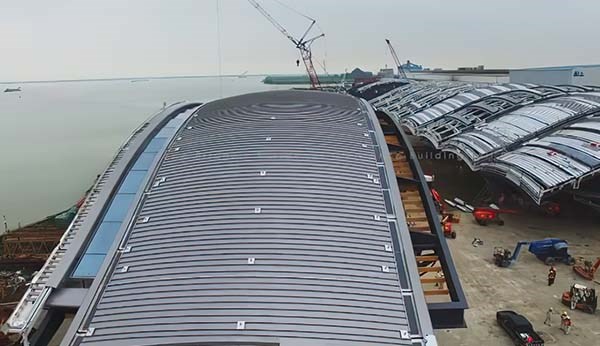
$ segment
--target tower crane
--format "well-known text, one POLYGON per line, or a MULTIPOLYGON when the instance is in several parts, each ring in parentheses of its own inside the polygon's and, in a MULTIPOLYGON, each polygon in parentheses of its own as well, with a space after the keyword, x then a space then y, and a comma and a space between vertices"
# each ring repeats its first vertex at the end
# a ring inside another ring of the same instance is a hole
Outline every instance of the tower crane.
MULTIPOLYGON (((299 50, 310 80, 312 90, 320 87, 319 79, 312 61, 312 55, 311 46, 314 41, 324 36, 324 34, 322 33, 309 39, 305 39, 316 24, 316 20, 306 16, 305 17, 311 21, 311 23, 299 39, 293 36, 278 22, 255 0, 248 0, 250 4, 254 7, 268 20, 285 36, 294 43, 295 47, 299 50)), ((299 65, 299 61, 296 61, 297 65, 299 65)))
POLYGON ((385 39, 386 42, 393 58, 398 70, 398 75, 400 79, 403 79, 408 82, 408 80, 407 76, 395 51, 392 45, 391 44, 389 39, 385 39))

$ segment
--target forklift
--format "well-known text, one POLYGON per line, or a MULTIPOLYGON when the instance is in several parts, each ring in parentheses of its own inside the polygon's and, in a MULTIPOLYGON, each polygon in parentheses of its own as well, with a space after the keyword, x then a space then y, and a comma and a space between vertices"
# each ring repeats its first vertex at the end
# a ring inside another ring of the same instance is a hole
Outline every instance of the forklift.
POLYGON ((578 284, 573 284, 569 291, 565 291, 562 295, 562 299, 561 300, 564 305, 568 306, 571 310, 578 309, 588 313, 594 314, 596 310, 597 306, 597 299, 596 292, 594 288, 588 288, 585 286, 578 284))

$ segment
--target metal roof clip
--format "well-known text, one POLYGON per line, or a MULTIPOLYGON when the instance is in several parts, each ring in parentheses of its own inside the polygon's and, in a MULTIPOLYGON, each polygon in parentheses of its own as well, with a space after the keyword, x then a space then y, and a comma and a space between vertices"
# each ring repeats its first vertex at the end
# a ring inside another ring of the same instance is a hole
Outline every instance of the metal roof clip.
POLYGON ((127 246, 124 248, 120 248, 119 251, 123 253, 127 253, 131 252, 132 247, 131 246, 127 246))
POLYGON ((180 149, 180 147, 176 147, 172 150, 175 152, 179 151, 180 149))
POLYGON ((267 172, 265 171, 260 171, 260 176, 266 176, 267 172))
POLYGON ((373 177, 374 177, 372 173, 367 173, 367 178, 369 179, 373 179, 373 177))
POLYGON ((123 266, 120 271, 122 273, 128 272, 129 266, 123 266))
POLYGON ((248 258, 248 264, 254 264, 255 262, 255 258, 248 258))
POLYGON ((258 208, 254 208, 254 213, 256 214, 260 214, 262 210, 259 206, 258 208))
POLYGON ((411 338, 410 335, 409 331, 405 330, 400 330, 400 335, 402 339, 409 339, 411 338))
POLYGON ((138 218, 137 224, 138 223, 145 223, 149 222, 150 218, 151 217, 145 216, 147 217, 142 217, 138 218))
POLYGON ((192 126, 188 126, 187 129, 190 130, 194 128, 192 126))
POLYGON ((374 178, 373 181, 373 183, 378 184, 380 183, 380 179, 378 178, 374 178))
POLYGON ((160 184, 166 181, 166 177, 161 177, 157 179, 153 185, 153 187, 157 187, 161 185, 160 184))
POLYGON ((389 266, 383 265, 381 267, 382 272, 390 272, 390 270, 389 266))
POLYGON ((76 335, 82 337, 91 336, 94 334, 95 328, 91 327, 87 329, 81 329, 77 330, 76 335))
POLYGON ((177 137, 176 140, 178 141, 182 140, 182 137, 177 137))
POLYGON ((385 251, 390 252, 392 251, 392 247, 391 244, 385 244, 384 247, 385 247, 385 251))
POLYGON ((244 330, 245 328, 245 321, 237 321, 237 324, 236 329, 240 330, 244 330))
POLYGON ((373 215, 374 220, 376 221, 380 221, 381 219, 380 215, 373 215))
POLYGON ((270 137, 266 137, 266 141, 271 141, 272 138, 270 137))

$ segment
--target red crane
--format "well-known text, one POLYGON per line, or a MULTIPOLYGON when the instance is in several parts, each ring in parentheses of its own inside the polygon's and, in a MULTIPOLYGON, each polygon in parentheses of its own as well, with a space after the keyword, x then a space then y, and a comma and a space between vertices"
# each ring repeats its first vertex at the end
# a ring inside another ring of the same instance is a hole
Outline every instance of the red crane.
POLYGON ((395 50, 391 44, 389 39, 385 39, 386 42, 393 58, 398 70, 398 74, 399 78, 403 79, 407 81, 408 81, 407 75, 406 75, 404 69, 403 71, 402 65, 395 51, 395 50))
MULTIPOLYGON (((312 90, 320 87, 319 79, 312 61, 312 57, 311 46, 314 41, 324 36, 324 34, 322 33, 309 39, 305 39, 316 24, 316 20, 306 16, 311 22, 301 38, 298 39, 294 37, 279 23, 255 0, 248 0, 253 7, 254 7, 268 20, 285 36, 294 43, 295 47, 299 50, 310 80, 312 90)), ((299 61, 296 62, 299 66, 299 61)))

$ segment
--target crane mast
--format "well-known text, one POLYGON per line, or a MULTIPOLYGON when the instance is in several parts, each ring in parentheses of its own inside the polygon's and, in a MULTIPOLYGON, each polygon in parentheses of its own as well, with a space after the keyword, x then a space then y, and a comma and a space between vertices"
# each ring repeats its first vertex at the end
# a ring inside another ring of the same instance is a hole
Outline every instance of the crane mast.
POLYGON ((314 41, 324 36, 324 34, 322 33, 309 39, 306 38, 316 23, 314 19, 307 17, 312 21, 302 36, 298 39, 292 35, 278 22, 255 0, 248 0, 250 4, 254 7, 268 20, 285 36, 291 41, 300 52, 304 64, 311 84, 311 89, 316 89, 320 87, 320 82, 312 60, 312 55, 311 46, 314 41))
POLYGON ((408 81, 407 75, 406 74, 396 53, 395 50, 391 44, 389 39, 385 39, 386 42, 393 58, 398 70, 398 74, 399 78, 403 79, 407 81, 408 81))

